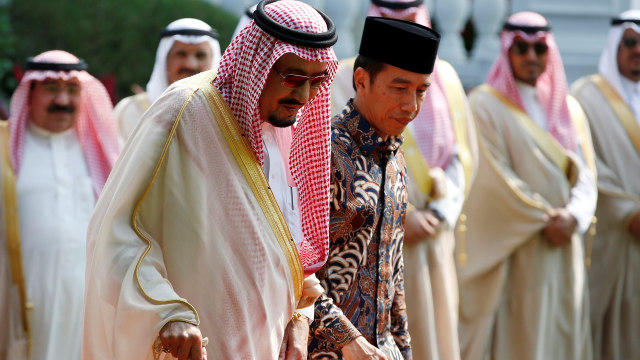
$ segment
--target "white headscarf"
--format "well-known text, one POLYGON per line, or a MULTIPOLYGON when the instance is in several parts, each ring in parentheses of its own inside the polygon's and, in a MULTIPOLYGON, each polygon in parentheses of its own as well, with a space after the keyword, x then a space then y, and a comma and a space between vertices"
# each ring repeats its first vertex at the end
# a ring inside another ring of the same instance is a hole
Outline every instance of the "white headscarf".
MULTIPOLYGON (((148 100, 152 103, 168 88, 167 65, 166 59, 175 41, 190 44, 197 44, 205 42, 209 43, 212 51, 211 69, 217 69, 221 56, 221 50, 218 40, 206 35, 175 35, 162 38, 157 49, 154 67, 149 81, 146 86, 147 96, 148 100)), ((167 26, 167 30, 187 29, 204 30, 209 31, 213 30, 211 26, 200 20, 192 18, 182 18, 171 23, 167 26)))
MULTIPOLYGON (((629 28, 633 29, 636 33, 640 33, 640 26, 632 22, 625 22, 618 25, 612 26, 609 32, 604 50, 601 55, 598 68, 599 72, 614 88, 618 93, 624 97, 625 92, 621 80, 622 76, 619 71, 617 61, 617 56, 618 48, 624 32, 629 28)), ((640 10, 628 10, 619 15, 619 19, 636 20, 640 20, 640 10)))

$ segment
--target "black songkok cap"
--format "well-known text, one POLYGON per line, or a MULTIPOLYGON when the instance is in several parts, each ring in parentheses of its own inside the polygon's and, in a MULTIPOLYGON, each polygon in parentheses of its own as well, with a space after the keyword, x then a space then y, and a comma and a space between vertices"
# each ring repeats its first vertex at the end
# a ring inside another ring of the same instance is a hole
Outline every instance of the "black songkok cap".
POLYGON ((367 17, 365 23, 359 51, 360 55, 409 71, 424 74, 432 73, 436 59, 440 39, 440 35, 432 29, 413 22, 397 19, 378 17, 367 17))

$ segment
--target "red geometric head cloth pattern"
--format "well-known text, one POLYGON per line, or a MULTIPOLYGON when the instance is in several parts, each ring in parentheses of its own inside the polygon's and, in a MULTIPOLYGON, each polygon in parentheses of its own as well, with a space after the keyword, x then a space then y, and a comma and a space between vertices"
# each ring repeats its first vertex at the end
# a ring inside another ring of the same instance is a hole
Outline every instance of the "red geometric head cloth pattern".
MULTIPOLYGON (((513 43, 515 37, 519 36, 529 42, 535 42, 541 39, 548 45, 548 59, 546 69, 538 78, 535 86, 538 99, 547 116, 547 125, 550 133, 564 148, 573 151, 577 151, 577 136, 570 116, 566 98, 568 94, 568 86, 564 69, 558 48, 552 34, 546 31, 539 31, 533 34, 528 34, 520 30, 513 31, 503 30, 501 34, 501 52, 488 74, 487 83, 503 93, 526 112, 524 105, 518 91, 509 61, 508 52, 513 43)), ((542 16, 533 12, 520 12, 510 16, 506 22, 515 25, 535 27, 548 25, 547 20, 542 16)))
MULTIPOLYGON (((298 189, 303 235, 303 239, 298 249, 304 270, 305 275, 313 273, 325 263, 328 253, 330 157, 330 98, 329 89, 337 68, 337 59, 332 48, 311 48, 294 45, 281 41, 266 33, 252 21, 233 40, 223 55, 216 78, 213 83, 230 107, 248 139, 261 164, 264 160, 260 118, 258 101, 268 75, 276 61, 286 53, 292 53, 306 60, 326 62, 329 79, 322 84, 316 96, 299 111, 293 135, 289 160, 292 176, 298 189)), ((265 6, 266 14, 280 24, 289 28, 310 33, 323 33, 327 31, 326 23, 317 11, 307 4, 292 0, 281 0, 265 6)))
MULTIPOLYGON (((42 81, 46 79, 59 79, 68 80, 74 78, 78 79, 81 85, 81 103, 77 119, 74 125, 86 160, 90 176, 93 182, 94 193, 97 197, 100 193, 118 156, 119 150, 117 135, 116 124, 112 114, 113 108, 109 95, 100 81, 83 70, 60 71, 46 70, 29 70, 24 75, 11 100, 11 114, 9 119, 10 139, 10 152, 11 160, 15 173, 19 174, 21 162, 23 158, 26 130, 30 115, 29 100, 31 85, 32 81, 42 81)), ((67 52, 59 50, 52 50, 43 53, 33 58, 34 62, 74 64, 80 62, 77 57, 67 52)))

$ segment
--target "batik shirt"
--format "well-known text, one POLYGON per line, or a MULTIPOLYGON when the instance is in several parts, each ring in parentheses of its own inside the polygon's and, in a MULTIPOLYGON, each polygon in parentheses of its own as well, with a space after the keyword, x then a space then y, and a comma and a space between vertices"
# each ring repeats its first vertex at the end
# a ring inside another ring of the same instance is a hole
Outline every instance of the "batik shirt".
POLYGON ((407 202, 405 162, 402 153, 398 151, 402 141, 402 137, 389 137, 384 141, 361 114, 349 103, 343 112, 332 120, 332 130, 330 248, 327 263, 316 273, 326 291, 316 303, 315 319, 311 325, 312 338, 309 347, 310 359, 342 358, 341 349, 345 344, 361 335, 386 353, 389 359, 411 359, 411 353, 407 325, 403 283, 402 243, 404 234, 403 225, 407 202))

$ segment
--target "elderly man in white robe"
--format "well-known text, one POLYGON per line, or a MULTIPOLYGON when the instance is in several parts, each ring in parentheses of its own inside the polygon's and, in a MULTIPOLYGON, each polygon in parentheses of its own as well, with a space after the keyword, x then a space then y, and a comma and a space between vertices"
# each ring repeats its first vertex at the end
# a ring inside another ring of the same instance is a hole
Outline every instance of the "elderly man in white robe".
POLYGON ((80 360, 81 356, 87 227, 93 208, 118 154, 117 132, 112 114, 112 106, 108 93, 98 80, 85 71, 87 64, 73 55, 58 49, 43 53, 27 61, 26 72, 12 98, 10 119, 0 123, 0 148, 2 161, 0 229, 0 359, 22 360, 31 359, 53 360, 58 359, 80 360))
POLYGON ((480 136, 480 151, 478 172, 463 211, 467 214, 467 236, 458 243, 460 253, 466 256, 466 264, 461 262, 458 271, 460 290, 460 338, 463 359, 521 359, 542 360, 551 359, 580 360, 591 359, 588 298, 583 237, 592 224, 597 198, 593 152, 587 120, 577 101, 568 95, 568 88, 561 59, 547 20, 534 12, 520 12, 509 17, 501 33, 501 52, 490 71, 486 83, 473 90, 469 97, 480 136))
POLYGON ((328 253, 330 139, 329 86, 338 64, 331 46, 337 41, 335 26, 328 17, 303 2, 289 0, 260 2, 251 22, 235 37, 225 52, 218 71, 207 71, 173 84, 149 109, 124 149, 94 213, 89 232, 84 344, 83 359, 151 359, 162 356, 163 351, 181 360, 206 358, 235 359, 306 359, 309 319, 313 317, 313 303, 323 290, 314 274, 326 261, 328 253))
POLYGON ((157 49, 155 62, 150 79, 146 87, 146 91, 125 98, 119 101, 114 110, 121 141, 127 141, 143 114, 156 99, 174 82, 207 70, 216 69, 222 56, 217 32, 211 26, 200 20, 192 18, 183 18, 172 22, 161 32, 161 39, 157 49))
POLYGON ((640 143, 640 10, 629 10, 614 18, 599 65, 599 73, 579 79, 572 87, 573 93, 581 104, 588 118, 592 132, 598 175, 597 231, 593 244, 593 254, 589 276, 589 283, 594 360, 640 359, 640 254, 640 143))

